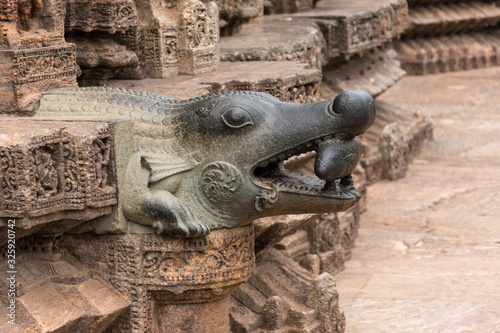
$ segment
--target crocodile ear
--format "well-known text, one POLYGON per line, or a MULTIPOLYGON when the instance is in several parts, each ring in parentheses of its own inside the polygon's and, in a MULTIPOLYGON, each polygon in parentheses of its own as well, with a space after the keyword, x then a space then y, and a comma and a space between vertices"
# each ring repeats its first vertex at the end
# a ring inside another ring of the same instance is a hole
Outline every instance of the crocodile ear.
POLYGON ((171 176, 183 172, 188 171, 194 168, 198 163, 194 160, 188 160, 175 156, 169 155, 168 157, 162 156, 141 156, 141 164, 145 167, 150 170, 150 177, 148 182, 148 186, 150 186, 154 183, 171 176))

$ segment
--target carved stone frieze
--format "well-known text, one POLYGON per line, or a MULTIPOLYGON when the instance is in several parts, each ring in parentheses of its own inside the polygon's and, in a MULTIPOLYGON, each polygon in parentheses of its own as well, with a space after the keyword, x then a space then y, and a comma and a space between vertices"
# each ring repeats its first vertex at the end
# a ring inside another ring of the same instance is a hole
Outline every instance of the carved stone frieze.
POLYGON ((129 298, 131 302, 130 308, 116 320, 106 332, 160 332, 175 331, 228 332, 228 296, 237 286, 249 278, 254 267, 253 226, 246 226, 241 228, 215 231, 205 237, 191 240, 151 234, 147 235, 64 235, 58 243, 82 263, 111 284, 116 290, 129 298))
MULTIPOLYGON (((117 203, 113 140, 110 128, 105 123, 78 123, 27 121, 0 121, 0 128, 3 135, 0 144, 0 222, 9 218, 17 218, 18 237, 38 231, 45 227, 46 231, 56 233, 68 230, 82 221, 111 212, 111 206, 117 203), (57 220, 72 220, 72 222, 56 224, 57 220)), ((5 228, 6 224, 2 223, 1 228, 5 228)))

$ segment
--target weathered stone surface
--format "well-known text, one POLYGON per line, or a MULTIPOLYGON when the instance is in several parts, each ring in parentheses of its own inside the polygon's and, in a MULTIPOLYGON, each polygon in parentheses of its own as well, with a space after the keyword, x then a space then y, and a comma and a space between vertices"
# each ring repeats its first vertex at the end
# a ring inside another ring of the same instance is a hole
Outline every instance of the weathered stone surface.
POLYGON ((301 19, 290 20, 270 18, 266 16, 260 21, 244 25, 238 33, 230 37, 225 37, 221 39, 221 61, 298 61, 309 64, 311 68, 316 68, 321 69, 324 62, 325 41, 320 29, 312 20, 299 20, 301 19))
POLYGON ((80 86, 98 86, 105 85, 108 79, 115 77, 118 74, 123 73, 139 66, 139 59, 136 53, 127 49, 126 46, 118 44, 111 40, 94 38, 90 41, 84 38, 68 38, 68 41, 75 43, 77 46, 77 60, 82 72, 78 80, 80 86))
POLYGON ((322 97, 333 96, 348 90, 359 89, 366 91, 375 97, 381 94, 393 85, 405 75, 405 71, 401 69, 397 54, 393 49, 387 49, 383 50, 376 50, 366 53, 360 58, 354 59, 344 64, 334 67, 324 68, 323 73, 323 80, 320 89, 322 97))
POLYGON ((109 78, 117 75, 124 78, 137 79, 146 77, 144 51, 144 29, 140 22, 134 0, 108 0, 90 1, 86 0, 80 1, 66 0, 66 7, 65 24, 66 38, 77 45, 77 61, 83 72, 83 77, 79 79, 80 85, 86 85, 98 83, 102 84, 109 78), (131 52, 135 53, 137 59, 133 60, 131 52), (121 58, 121 61, 116 61, 114 57, 121 58))
POLYGON ((330 274, 324 273, 318 276, 311 273, 277 249, 269 249, 259 259, 259 264, 248 282, 235 291, 231 297, 230 306, 231 332, 265 332, 269 331, 278 332, 343 332, 345 325, 345 321, 342 309, 338 305, 338 294, 335 289, 335 283, 330 274))
POLYGON ((6 241, 7 218, 16 218, 17 238, 37 232, 58 234, 68 230, 82 222, 111 212, 111 206, 117 203, 117 194, 112 131, 106 123, 92 122, 69 122, 57 121, 9 120, 5 119, 0 122, 0 200, 0 245, 6 241))
POLYGON ((427 115, 408 107, 400 107, 391 103, 377 101, 377 120, 370 130, 360 137, 365 149, 365 153, 364 157, 360 162, 366 173, 366 177, 369 184, 372 184, 377 181, 384 178, 393 180, 404 176, 410 164, 414 158, 428 141, 433 139, 433 124, 431 119, 427 115), (397 135, 390 134, 397 128, 397 135))
MULTIPOLYGON (((221 36, 230 36, 239 31, 243 25, 249 22, 249 20, 262 16, 263 10, 263 0, 215 0, 214 2, 218 5, 219 11, 219 24, 221 36)), ((211 0, 200 0, 205 3, 209 3, 211 0)))
POLYGON ((319 0, 268 0, 264 2, 264 14, 267 15, 287 13, 294 13, 303 11, 308 10, 314 8, 316 4, 319 0))
POLYGON ((217 68, 219 61, 219 49, 218 14, 217 7, 212 3, 204 4, 198 0, 161 2, 146 0, 120 0, 74 1, 67 1, 66 24, 67 35, 78 45, 78 52, 93 52, 98 59, 94 59, 98 64, 89 63, 89 55, 78 56, 78 63, 84 70, 83 85, 102 84, 109 78, 114 76, 130 79, 139 79, 147 76, 161 78, 181 74, 196 74, 210 72, 217 68), (116 44, 125 46, 120 48, 116 44), (130 52, 135 53, 135 57, 130 52))
POLYGON ((240 284, 249 278, 254 267, 253 234, 253 226, 246 226, 241 228, 215 231, 205 237, 193 240, 167 237, 163 235, 139 235, 135 234, 119 235, 96 235, 92 234, 74 235, 64 235, 60 241, 60 245, 73 255, 84 265, 94 271, 96 275, 107 281, 120 293, 130 299, 131 305, 105 332, 228 332, 228 296, 240 284))
MULTIPOLYGON (((74 259, 64 257, 54 248, 54 238, 30 236, 17 240, 16 267, 14 274, 16 278, 16 309, 15 326, 8 322, 9 316, 7 292, 11 287, 7 278, 10 270, 7 264, 7 260, 0 261, 1 276, 0 289, 4 294, 0 299, 1 306, 0 313, 0 331, 5 332, 70 332, 79 331, 84 327, 86 332, 101 332, 108 326, 128 307, 129 303, 125 298, 121 297, 111 288, 107 284, 92 276, 91 272, 74 263, 74 259)), ((7 245, 1 248, 2 258, 7 258, 7 245)))
POLYGON ((500 65, 500 31, 492 29, 482 32, 470 33, 446 36, 412 39, 402 41, 395 43, 395 48, 401 61, 402 68, 410 74, 416 75, 431 74, 442 72, 455 71, 494 66, 500 65))
POLYGON ((213 3, 204 4, 197 0, 165 2, 159 2, 147 0, 137 0, 140 21, 144 27, 144 52, 146 69, 149 77, 161 78, 179 74, 198 74, 210 72, 217 69, 219 62, 219 50, 218 11, 217 6, 213 3))
POLYGON ((327 59, 329 63, 337 63, 349 58, 380 46, 399 37, 409 24, 408 17, 408 6, 405 0, 369 0, 345 1, 325 0, 319 2, 315 9, 291 15, 291 17, 297 17, 313 19, 321 28, 327 44, 327 59))
POLYGON ((255 235, 255 252, 258 254, 267 249, 273 246, 282 239, 287 236, 294 233, 312 220, 316 218, 316 214, 299 214, 297 215, 285 215, 258 219, 254 221, 255 235))
POLYGON ((404 35, 408 38, 443 35, 465 32, 479 29, 497 24, 500 20, 500 9, 494 2, 468 1, 462 1, 460 2, 454 2, 424 5, 425 6, 412 6, 409 12, 410 26, 404 35))
POLYGON ((0 6, 0 114, 8 114, 31 115, 42 93, 56 88, 76 86, 77 65, 76 65, 75 46, 64 41, 62 2, 57 0, 23 1, 5 0, 0 6))
POLYGON ((340 304, 345 310, 347 323, 346 332, 360 332, 375 333, 387 331, 389 326, 391 332, 496 332, 500 326, 499 236, 500 232, 499 171, 500 151, 498 141, 500 115, 498 111, 500 82, 500 67, 457 73, 406 77, 378 99, 406 108, 417 105, 433 118, 435 140, 417 156, 405 177, 394 182, 381 181, 371 186, 367 213, 363 214, 358 238, 351 260, 346 263, 346 269, 335 277, 340 295, 340 304))
POLYGON ((305 65, 293 61, 287 62, 238 62, 232 63, 222 62, 217 72, 193 76, 180 76, 163 79, 127 80, 110 80, 106 86, 139 89, 162 94, 177 99, 186 99, 214 92, 225 91, 256 91, 265 92, 287 102, 318 102, 319 90, 319 85, 321 81, 321 72, 316 69, 308 69, 305 65))

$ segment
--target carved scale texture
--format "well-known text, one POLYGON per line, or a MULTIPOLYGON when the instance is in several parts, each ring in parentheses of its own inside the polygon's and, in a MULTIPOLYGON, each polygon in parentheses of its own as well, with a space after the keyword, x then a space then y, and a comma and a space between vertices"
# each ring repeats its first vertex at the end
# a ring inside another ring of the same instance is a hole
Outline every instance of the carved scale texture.
POLYGON ((166 154, 173 158, 179 157, 179 163, 186 163, 181 159, 198 160, 179 145, 175 135, 176 128, 193 117, 201 116, 204 112, 209 112, 219 99, 236 95, 240 96, 244 95, 256 99, 265 99, 275 102, 280 102, 274 97, 264 93, 247 91, 241 92, 218 92, 182 101, 171 98, 160 94, 130 89, 101 87, 90 87, 86 88, 68 88, 58 89, 45 94, 33 119, 84 120, 111 120, 130 119, 134 120, 134 151, 153 154, 166 154))

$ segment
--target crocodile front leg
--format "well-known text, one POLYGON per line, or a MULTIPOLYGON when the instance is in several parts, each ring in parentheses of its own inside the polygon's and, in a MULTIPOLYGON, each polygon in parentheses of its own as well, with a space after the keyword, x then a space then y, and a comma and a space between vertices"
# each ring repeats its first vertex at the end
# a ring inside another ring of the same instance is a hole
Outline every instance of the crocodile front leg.
POLYGON ((179 199, 167 192, 163 192, 160 196, 158 193, 142 203, 142 209, 145 214, 151 218, 153 227, 156 233, 161 233, 165 232, 171 236, 175 237, 192 238, 205 236, 210 232, 210 228, 205 224, 197 221, 189 208, 179 199))
POLYGON ((166 233, 174 237, 193 238, 207 235, 210 231, 209 226, 198 221, 186 204, 174 194, 177 190, 184 177, 164 168, 164 164, 170 163, 170 167, 174 166, 173 170, 182 171, 190 168, 180 161, 170 159, 165 162, 166 157, 143 156, 140 152, 130 158, 127 168, 123 187, 121 193, 123 213, 127 218, 136 223, 153 227, 156 233, 166 233))

